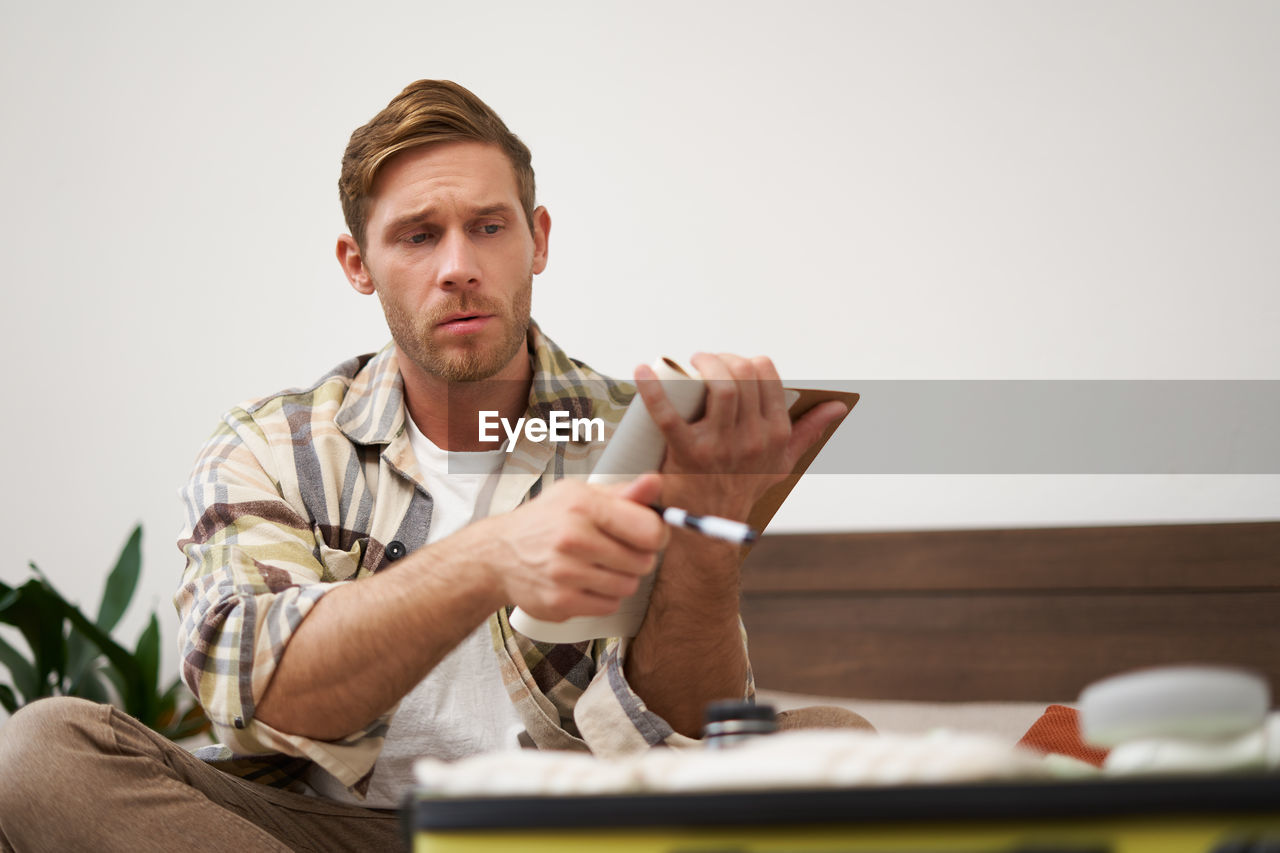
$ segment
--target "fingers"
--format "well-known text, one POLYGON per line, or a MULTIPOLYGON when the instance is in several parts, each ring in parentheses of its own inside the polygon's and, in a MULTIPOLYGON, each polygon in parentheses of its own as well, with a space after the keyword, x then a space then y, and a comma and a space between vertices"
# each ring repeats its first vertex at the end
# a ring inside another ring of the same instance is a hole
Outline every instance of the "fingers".
MULTIPOLYGON (((602 616, 616 612, 622 600, 634 593, 639 586, 639 578, 618 576, 618 586, 607 593, 584 588, 581 584, 573 582, 574 578, 568 578, 559 583, 547 578, 540 589, 526 593, 517 603, 523 609, 535 618, 557 621, 580 616, 602 616)), ((595 574, 584 571, 584 576, 592 576, 595 574)))
POLYGON ((769 485, 792 471, 792 464, 839 412, 815 416, 800 437, 794 436, 784 388, 771 360, 764 357, 748 358, 726 353, 696 353, 691 360, 704 382, 705 400, 702 417, 686 423, 670 403, 651 370, 643 367, 636 370, 638 388, 668 446, 660 471, 676 478, 668 482, 671 500, 692 511, 736 517, 746 511, 769 485))
MULTIPOLYGON (((769 358, 761 356, 750 359, 727 353, 714 354, 696 353, 690 360, 704 382, 706 394, 703 413, 696 423, 717 430, 731 430, 743 425, 754 429, 753 419, 758 415, 768 420, 780 420, 786 416, 785 394, 775 367, 769 358)), ((655 373, 645 364, 635 370, 637 388, 655 424, 670 442, 688 439, 688 425, 672 405, 655 373)))
POLYGON ((787 450, 788 464, 793 465, 820 437, 827 428, 847 414, 850 409, 842 402, 833 400, 822 403, 807 412, 793 424, 787 450))
POLYGON ((583 560, 565 559, 551 567, 547 577, 549 588, 558 588, 575 593, 581 593, 617 601, 635 592, 641 579, 647 571, 632 573, 603 567, 599 564, 583 560))
POLYGON ((701 423, 716 429, 731 429, 739 418, 739 411, 754 412, 758 406, 749 405, 743 396, 746 390, 743 386, 750 384, 739 357, 698 353, 692 357, 691 362, 703 379, 706 389, 704 413, 701 423), (743 376, 742 387, 734 371, 734 366, 743 376))
POLYGON ((634 375, 638 392, 643 400, 651 419, 669 443, 682 440, 687 431, 688 425, 669 400, 658 377, 648 365, 641 365, 635 371, 634 375))
POLYGON ((601 489, 593 487, 598 497, 591 505, 593 522, 604 534, 633 551, 653 554, 665 547, 669 534, 668 528, 648 505, 657 502, 661 496, 662 478, 656 474, 646 474, 625 485, 601 489))
POLYGON ((562 551, 591 564, 632 575, 642 575, 651 570, 657 554, 669 542, 669 529, 648 505, 657 501, 661 493, 662 477, 650 473, 622 486, 605 487, 581 486, 583 492, 576 496, 583 523, 579 525, 567 525, 567 531, 558 543, 562 551))
POLYGON ((539 511, 525 536, 525 549, 518 563, 526 566, 511 588, 512 600, 537 617, 557 620, 578 615, 602 615, 616 611, 621 600, 635 592, 643 576, 655 569, 658 551, 668 542, 668 528, 645 503, 656 500, 663 480, 655 474, 620 487, 602 488, 562 480, 528 506, 539 511))
POLYGON ((707 413, 710 417, 714 411, 718 423, 732 423, 759 413, 766 418, 776 418, 786 413, 785 392, 773 363, 768 357, 760 356, 749 359, 727 353, 712 355, 698 352, 691 360, 706 383, 708 392, 707 413))
POLYGON ((771 360, 767 357, 761 356, 751 359, 760 383, 760 390, 761 412, 766 418, 773 419, 780 417, 787 417, 786 393, 781 380, 771 360))
POLYGON ((662 477, 655 473, 644 474, 632 481, 621 486, 608 487, 617 491, 619 496, 642 505, 650 505, 660 502, 662 490, 662 477))

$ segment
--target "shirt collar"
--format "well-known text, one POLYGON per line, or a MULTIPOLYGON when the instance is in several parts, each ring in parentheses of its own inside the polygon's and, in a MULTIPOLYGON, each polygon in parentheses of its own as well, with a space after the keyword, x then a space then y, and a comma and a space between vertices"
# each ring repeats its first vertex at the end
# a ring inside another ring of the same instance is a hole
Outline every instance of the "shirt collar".
MULTIPOLYGON (((527 415, 547 419, 551 411, 564 410, 573 418, 616 417, 614 412, 597 412, 595 400, 608 400, 621 409, 630 398, 630 388, 609 381, 564 352, 531 321, 526 342, 533 370, 527 415)), ((365 364, 354 376, 336 416, 336 424, 349 439, 360 444, 388 444, 404 431, 406 414, 402 378, 398 367, 394 345, 389 342, 365 364)))

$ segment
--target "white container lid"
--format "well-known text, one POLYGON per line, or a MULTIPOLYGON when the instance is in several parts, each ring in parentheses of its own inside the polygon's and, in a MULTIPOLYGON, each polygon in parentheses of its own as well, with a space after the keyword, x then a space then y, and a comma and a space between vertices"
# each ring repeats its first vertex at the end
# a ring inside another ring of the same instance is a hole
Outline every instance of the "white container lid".
POLYGON ((1083 691, 1079 700, 1081 735, 1090 744, 1107 747, 1138 739, 1161 738, 1219 739, 1238 736, 1263 726, 1270 706, 1269 686, 1264 677, 1246 670, 1219 666, 1169 666, 1124 673, 1092 684, 1083 691))

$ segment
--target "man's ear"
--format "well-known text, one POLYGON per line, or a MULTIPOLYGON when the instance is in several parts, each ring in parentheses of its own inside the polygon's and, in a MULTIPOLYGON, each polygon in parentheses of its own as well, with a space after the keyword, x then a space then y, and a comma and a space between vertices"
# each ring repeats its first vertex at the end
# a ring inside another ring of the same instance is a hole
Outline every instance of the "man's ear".
POLYGON ((545 207, 540 206, 534 210, 533 221, 533 234, 535 250, 534 251, 532 272, 539 275, 547 266, 549 237, 551 226, 551 220, 548 212, 545 207))
POLYGON ((337 258, 351 286, 358 292, 364 295, 372 295, 375 291, 372 278, 363 261, 359 245, 351 235, 343 234, 338 237, 336 250, 337 258))

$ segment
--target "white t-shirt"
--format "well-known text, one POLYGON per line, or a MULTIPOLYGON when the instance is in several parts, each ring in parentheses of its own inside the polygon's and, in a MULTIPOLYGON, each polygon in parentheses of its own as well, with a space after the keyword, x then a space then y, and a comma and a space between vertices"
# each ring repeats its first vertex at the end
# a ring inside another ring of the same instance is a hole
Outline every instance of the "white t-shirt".
MULTIPOLYGON (((446 656, 401 702, 393 717, 364 802, 359 800, 332 776, 313 764, 307 781, 315 791, 326 798, 376 808, 398 808, 413 782, 413 762, 424 755, 448 761, 517 744, 514 734, 524 727, 505 689, 493 647, 489 625, 483 623, 446 656)), ((423 482, 434 502, 427 544, 433 543, 488 515, 506 453, 504 448, 478 452, 447 452, 435 446, 409 421, 410 438, 423 482)))

